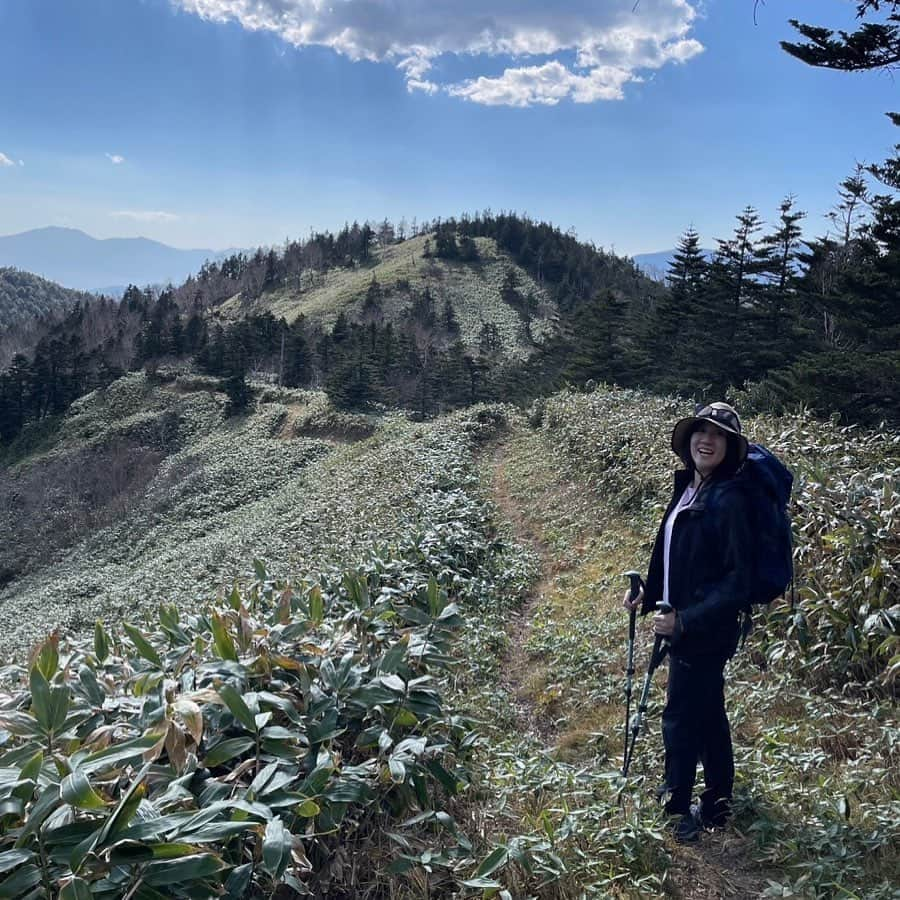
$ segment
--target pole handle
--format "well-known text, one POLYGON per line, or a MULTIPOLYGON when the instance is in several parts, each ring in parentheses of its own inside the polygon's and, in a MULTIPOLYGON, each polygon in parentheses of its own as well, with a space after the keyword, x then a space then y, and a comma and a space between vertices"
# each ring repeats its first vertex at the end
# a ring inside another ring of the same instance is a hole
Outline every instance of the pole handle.
MULTIPOLYGON (((624 576, 630 578, 629 602, 634 602, 644 585, 644 583, 640 573, 632 570, 624 573, 624 576)), ((632 642, 635 636, 636 622, 636 609, 630 610, 629 625, 629 638, 632 642)))

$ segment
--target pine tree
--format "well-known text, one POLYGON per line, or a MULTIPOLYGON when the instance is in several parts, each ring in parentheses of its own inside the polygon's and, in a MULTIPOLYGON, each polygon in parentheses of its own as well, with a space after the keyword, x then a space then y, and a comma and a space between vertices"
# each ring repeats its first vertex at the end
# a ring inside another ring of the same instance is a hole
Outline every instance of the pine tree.
POLYGON ((684 348, 698 367, 699 381, 707 390, 722 395, 728 387, 742 385, 747 378, 758 374, 753 371, 753 336, 751 324, 754 310, 759 300, 761 277, 769 263, 769 249, 759 244, 758 235, 763 225, 756 210, 748 205, 737 217, 737 224, 732 238, 717 240, 718 250, 709 269, 709 276, 700 306, 701 319, 692 323, 692 341, 684 348))
POLYGON ((680 238, 666 277, 667 291, 658 298, 649 315, 636 322, 638 355, 635 361, 635 373, 658 389, 664 391, 673 391, 682 385, 685 364, 691 365, 682 349, 682 344, 690 330, 702 317, 699 307, 708 272, 708 265, 700 246, 699 235, 691 225, 680 238))
POLYGON ((622 384, 627 380, 629 368, 624 341, 624 327, 627 303, 612 291, 605 291, 591 304, 584 305, 576 316, 573 326, 573 334, 568 364, 564 372, 565 379, 580 385, 590 380, 622 384))
POLYGON ((299 317, 290 327, 285 339, 285 355, 284 359, 283 384, 289 387, 304 387, 308 385, 311 377, 312 363, 303 317, 299 317))
POLYGON ((785 364, 799 352, 797 324, 799 311, 797 307, 795 286, 799 265, 802 231, 799 224, 805 216, 804 212, 794 209, 794 198, 789 196, 781 202, 777 227, 761 240, 763 267, 756 297, 756 318, 752 329, 754 354, 751 377, 757 380, 771 368, 785 364))
POLYGON ((441 318, 441 326, 448 337, 453 338, 457 337, 460 332, 460 326, 449 298, 445 298, 441 318))
POLYGON ((862 24, 853 32, 839 31, 802 23, 795 19, 789 19, 790 23, 806 41, 801 43, 781 41, 782 48, 793 56, 810 65, 844 71, 858 71, 879 68, 890 69, 900 64, 900 0, 859 0, 857 7, 857 17, 862 24), (862 22, 865 18, 881 12, 883 6, 886 11, 882 22, 862 22))
POLYGON ((364 321, 380 321, 383 316, 382 300, 383 298, 383 291, 381 286, 374 274, 367 289, 362 308, 362 316, 364 321))

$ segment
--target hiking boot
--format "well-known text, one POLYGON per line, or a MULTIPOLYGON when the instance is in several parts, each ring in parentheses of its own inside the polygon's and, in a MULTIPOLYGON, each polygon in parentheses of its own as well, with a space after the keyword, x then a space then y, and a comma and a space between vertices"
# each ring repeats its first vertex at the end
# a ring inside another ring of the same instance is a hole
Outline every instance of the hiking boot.
POLYGON ((691 805, 690 810, 690 814, 699 829, 707 830, 711 830, 724 827, 727 821, 729 813, 727 810, 711 815, 706 811, 701 803, 696 803, 691 805))
POLYGON ((682 815, 669 826, 676 841, 681 844, 698 842, 700 835, 700 829, 697 822, 692 815, 690 813, 682 815))

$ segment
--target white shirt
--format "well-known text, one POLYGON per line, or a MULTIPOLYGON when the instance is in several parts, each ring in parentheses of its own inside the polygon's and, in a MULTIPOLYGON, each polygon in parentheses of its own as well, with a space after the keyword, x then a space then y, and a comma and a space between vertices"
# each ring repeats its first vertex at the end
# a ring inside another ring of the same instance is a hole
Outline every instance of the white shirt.
POLYGON ((696 497, 697 489, 690 483, 686 488, 675 506, 667 518, 664 525, 663 579, 663 586, 662 603, 669 603, 669 560, 671 540, 675 521, 679 513, 688 508, 696 497))

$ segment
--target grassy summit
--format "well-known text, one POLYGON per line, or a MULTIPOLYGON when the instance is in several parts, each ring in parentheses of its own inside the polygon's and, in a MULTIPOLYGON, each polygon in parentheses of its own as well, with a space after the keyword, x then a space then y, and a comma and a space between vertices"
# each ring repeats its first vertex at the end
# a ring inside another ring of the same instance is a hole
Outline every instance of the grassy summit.
POLYGON ((364 298, 374 278, 385 292, 382 304, 386 320, 396 321, 409 309, 414 293, 430 292, 439 311, 449 302, 460 325, 460 336, 468 349, 478 348, 479 331, 486 322, 497 326, 505 355, 512 359, 524 359, 533 352, 535 343, 556 332, 557 306, 538 283, 490 238, 475 238, 478 260, 467 262, 425 256, 426 245, 434 246, 434 235, 420 235, 400 243, 388 245, 378 252, 377 261, 370 266, 304 272, 298 285, 277 287, 248 302, 240 293, 217 308, 218 314, 229 319, 252 313, 268 312, 291 323, 301 315, 330 328, 341 311, 355 320, 362 315, 364 298), (512 274, 517 291, 524 297, 534 297, 534 312, 531 319, 532 342, 524 337, 520 313, 502 299, 502 288, 508 273, 512 274))

